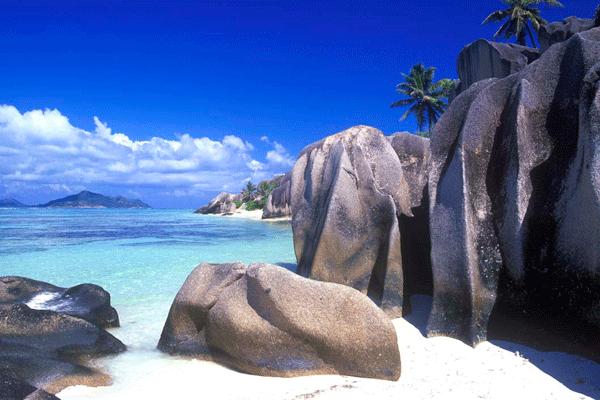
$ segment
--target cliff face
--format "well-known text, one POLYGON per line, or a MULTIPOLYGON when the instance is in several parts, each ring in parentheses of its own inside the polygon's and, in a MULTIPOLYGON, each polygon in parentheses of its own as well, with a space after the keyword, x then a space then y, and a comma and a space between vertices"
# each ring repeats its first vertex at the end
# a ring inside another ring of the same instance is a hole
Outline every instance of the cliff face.
POLYGON ((304 276, 346 284, 361 290, 392 315, 398 315, 411 294, 433 292, 433 305, 428 324, 429 335, 447 335, 474 345, 488 337, 488 326, 496 337, 528 334, 514 327, 519 323, 542 326, 544 334, 562 334, 570 344, 582 344, 588 353, 600 355, 600 241, 600 27, 569 35, 567 40, 549 47, 535 62, 518 66, 517 72, 500 71, 501 78, 477 80, 452 103, 435 128, 431 143, 415 136, 400 133, 388 138, 374 128, 359 126, 329 137, 304 149, 291 175, 291 205, 298 272, 304 276))
MULTIPOLYGON (((341 283, 354 287, 370 297, 390 315, 399 316, 402 312, 404 284, 401 237, 400 216, 414 218, 413 209, 422 205, 422 183, 421 190, 409 180, 425 170, 408 157, 402 163, 392 144, 381 132, 371 127, 358 126, 327 138, 304 149, 293 169, 291 179, 291 206, 293 217, 294 244, 298 262, 298 274, 316 279, 341 283)), ((424 152, 420 143, 414 146, 424 152)), ((398 143, 407 138, 397 137, 398 143)))
POLYGON ((501 43, 480 39, 466 46, 458 56, 457 69, 460 81, 458 92, 464 91, 474 83, 489 78, 502 78, 518 72, 522 70, 529 64, 537 59, 541 54, 540 50, 514 44, 501 43))
POLYGON ((572 16, 562 21, 553 22, 548 24, 542 25, 538 34, 541 50, 543 51, 547 50, 551 45, 562 42, 569 39, 574 35, 591 29, 594 27, 594 21, 591 19, 585 19, 572 16))
POLYGON ((600 327, 600 248, 597 241, 600 236, 600 124, 600 97, 598 90, 600 67, 600 28, 571 36, 569 40, 549 48, 537 62, 506 78, 481 81, 457 98, 435 128, 432 143, 432 159, 429 183, 434 299, 428 328, 431 334, 454 336, 471 343, 485 340, 488 322, 493 309, 502 305, 552 318, 567 319, 584 327, 600 327))

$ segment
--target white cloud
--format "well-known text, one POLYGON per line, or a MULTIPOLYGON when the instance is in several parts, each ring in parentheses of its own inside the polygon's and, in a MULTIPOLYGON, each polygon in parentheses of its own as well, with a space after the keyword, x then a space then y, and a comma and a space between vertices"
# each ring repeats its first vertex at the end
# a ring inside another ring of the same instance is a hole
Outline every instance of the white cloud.
POLYGON ((273 146, 274 146, 274 150, 268 151, 266 155, 266 159, 273 165, 277 165, 283 167, 290 167, 294 165, 294 160, 288 152, 284 146, 277 142, 272 142, 273 146))
POLYGON ((260 139, 274 147, 264 155, 264 161, 254 155, 254 145, 237 136, 228 135, 219 140, 187 134, 178 135, 177 140, 156 137, 146 140, 133 140, 123 133, 114 133, 108 125, 94 115, 95 130, 91 132, 72 126, 67 117, 56 110, 33 110, 22 113, 13 106, 0 104, 0 191, 43 188, 50 190, 60 189, 66 192, 73 188, 83 188, 92 185, 123 188, 123 193, 140 187, 155 188, 175 196, 228 189, 237 190, 247 178, 257 181, 288 170, 294 162, 286 149, 279 143, 270 141, 266 136, 260 139))

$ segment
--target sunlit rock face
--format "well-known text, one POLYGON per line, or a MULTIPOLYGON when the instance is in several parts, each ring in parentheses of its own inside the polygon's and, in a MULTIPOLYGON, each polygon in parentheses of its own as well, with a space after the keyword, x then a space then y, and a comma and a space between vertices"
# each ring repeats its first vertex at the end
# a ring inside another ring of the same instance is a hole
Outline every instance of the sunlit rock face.
POLYGON ((484 39, 480 39, 464 47, 465 48, 459 53, 457 64, 460 83, 459 87, 457 91, 462 92, 476 82, 490 78, 503 78, 521 71, 529 64, 539 58, 541 53, 539 49, 531 48, 514 44, 493 42, 484 39))
POLYGON ((241 194, 233 194, 225 192, 221 192, 210 201, 207 205, 200 208, 195 211, 196 214, 227 214, 235 212, 237 208, 235 202, 236 201, 240 201, 242 198, 241 194))
POLYGON ((600 66, 600 29, 593 29, 572 36, 569 40, 550 47, 537 61, 518 73, 505 78, 480 81, 456 98, 435 128, 431 145, 431 160, 429 188, 434 298, 428 329, 431 335, 449 335, 473 344, 485 339, 491 311, 504 307, 511 312, 524 312, 555 324, 565 321, 581 330, 598 332, 600 320, 600 96, 598 89, 600 66))
POLYGON ((340 374, 397 381, 400 375, 400 357, 395 329, 384 313, 366 297, 356 290, 342 285, 310 280, 277 266, 265 264, 254 264, 247 267, 242 264, 202 264, 190 274, 174 300, 157 348, 168 353, 216 361, 242 371, 259 375, 287 377, 316 374, 340 374))
POLYGON ((291 186, 292 225, 299 274, 315 279, 339 283, 353 287, 366 294, 392 317, 402 315, 404 283, 403 262, 412 258, 403 255, 400 216, 414 218, 413 209, 422 206, 426 166, 427 161, 415 160, 428 154, 428 142, 418 138, 413 142, 404 134, 390 140, 377 129, 365 126, 357 126, 326 138, 305 148, 301 153, 292 171, 291 186), (401 160, 393 144, 401 147, 402 142, 412 145, 417 154, 413 157, 407 153, 401 160))

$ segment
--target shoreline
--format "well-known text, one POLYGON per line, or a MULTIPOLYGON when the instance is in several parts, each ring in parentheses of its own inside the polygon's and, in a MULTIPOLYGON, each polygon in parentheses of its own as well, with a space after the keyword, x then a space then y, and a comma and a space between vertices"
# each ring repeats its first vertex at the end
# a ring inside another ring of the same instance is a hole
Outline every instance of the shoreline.
POLYGON ((291 222, 291 217, 283 217, 263 219, 262 217, 263 213, 263 210, 254 210, 250 211, 246 210, 237 210, 233 213, 229 214, 199 214, 204 215, 225 218, 233 218, 250 220, 266 222, 291 222))
POLYGON ((170 356, 160 353, 156 349, 140 348, 123 353, 113 365, 107 368, 113 372, 114 386, 99 387, 71 386, 58 393, 62 400, 152 398, 187 398, 195 386, 194 381, 202 377, 202 392, 205 397, 234 400, 259 398, 269 400, 332 399, 427 399, 438 398, 458 400, 479 398, 503 400, 510 397, 518 398, 571 399, 576 400, 596 398, 600 390, 594 382, 594 376, 600 372, 600 365, 588 359, 565 353, 540 351, 511 342, 500 341, 482 342, 474 348, 449 337, 427 337, 423 335, 431 300, 428 296, 413 296, 413 313, 405 317, 392 320, 396 332, 402 360, 402 375, 397 382, 337 375, 312 375, 290 378, 268 377, 241 373, 213 362, 170 356), (558 369, 564 372, 558 376, 551 374, 558 369), (132 364, 139 365, 139 370, 131 369, 132 364), (223 382, 234 383, 224 387, 223 382))

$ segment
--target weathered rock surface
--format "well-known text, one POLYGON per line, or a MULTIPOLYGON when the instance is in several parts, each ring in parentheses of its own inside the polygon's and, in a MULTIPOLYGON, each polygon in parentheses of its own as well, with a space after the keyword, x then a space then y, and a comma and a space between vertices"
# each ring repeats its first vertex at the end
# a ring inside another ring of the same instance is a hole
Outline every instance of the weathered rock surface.
POLYGON ((0 372, 0 399, 5 400, 58 400, 58 398, 42 390, 32 386, 11 376, 2 374, 0 372))
POLYGON ((26 304, 5 304, 0 306, 0 339, 3 343, 33 347, 41 351, 58 354, 79 356, 84 355, 103 355, 117 353, 125 350, 123 344, 106 331, 95 325, 80 318, 52 311, 31 309, 26 304))
POLYGON ((541 53, 538 49, 522 46, 515 44, 501 43, 490 41, 484 39, 480 39, 464 47, 458 56, 457 67, 460 83, 457 93, 459 93, 465 90, 474 83, 489 78, 503 78, 522 70, 529 64, 539 58, 541 53))
POLYGON ((394 327, 382 311, 356 290, 340 285, 306 279, 280 267, 266 264, 255 264, 248 267, 239 264, 202 264, 191 273, 174 300, 158 346, 160 350, 173 354, 186 355, 219 362, 248 373, 272 376, 295 376, 313 374, 341 374, 392 380, 398 380, 400 373, 400 359, 394 327))
MULTIPOLYGON (((364 126, 357 126, 313 144, 303 150, 292 171, 291 202, 295 252, 298 260, 298 274, 315 279, 344 284, 355 288, 366 294, 392 316, 401 316, 403 303, 403 260, 410 259, 410 255, 402 255, 401 233, 399 216, 414 218, 413 209, 421 206, 424 180, 410 181, 417 175, 425 171, 424 164, 415 163, 411 155, 403 156, 402 163, 390 140, 376 129, 364 126)), ((424 141, 415 139, 415 159, 427 151, 423 149, 424 141)), ((407 139, 402 135, 395 140, 398 144, 407 139)))
POLYGON ((572 16, 560 21, 554 22, 547 24, 541 26, 538 35, 538 39, 540 43, 541 50, 544 51, 548 49, 551 45, 565 41, 572 37, 573 35, 592 29, 594 26, 594 21, 591 19, 585 19, 572 16))
POLYGON ((225 192, 221 192, 214 198, 209 202, 209 204, 196 210, 195 213, 200 214, 227 214, 232 213, 236 211, 236 206, 234 202, 241 200, 241 194, 233 194, 225 192))
POLYGON ((1 277, 0 282, 0 375, 6 379, 10 378, 11 382, 6 388, 0 388, 0 394, 3 390, 11 395, 32 389, 28 398, 48 398, 44 392, 55 393, 67 386, 81 384, 95 386, 108 384, 111 380, 107 375, 100 373, 80 364, 78 360, 122 352, 126 348, 121 342, 101 327, 119 320, 112 315, 117 313, 110 305, 108 294, 100 287, 93 285, 81 285, 68 289, 60 288, 46 283, 19 277, 1 277))
POLYGON ((0 278, 0 304, 7 303, 23 303, 34 309, 55 311, 60 313, 79 317, 102 327, 119 327, 119 319, 116 310, 111 306, 109 293, 99 286, 91 284, 83 284, 68 288, 62 288, 46 283, 22 277, 9 276, 0 278))
POLYGON ((272 191, 267 200, 264 208, 262 218, 266 219, 287 217, 291 216, 291 208, 290 204, 291 190, 291 174, 288 173, 277 181, 278 187, 272 191))
POLYGON ((431 147, 432 155, 429 186, 434 294, 433 308, 428 325, 430 335, 449 335, 473 344, 485 339, 490 316, 500 309, 558 326, 569 326, 573 341, 580 333, 597 339, 590 346, 600 350, 597 340, 600 326, 600 165, 600 29, 592 29, 572 36, 569 40, 551 47, 537 61, 518 73, 505 78, 480 81, 456 98, 435 128, 431 147))

